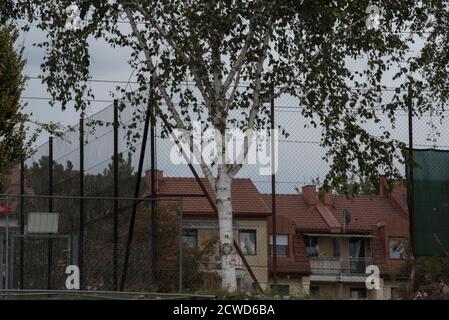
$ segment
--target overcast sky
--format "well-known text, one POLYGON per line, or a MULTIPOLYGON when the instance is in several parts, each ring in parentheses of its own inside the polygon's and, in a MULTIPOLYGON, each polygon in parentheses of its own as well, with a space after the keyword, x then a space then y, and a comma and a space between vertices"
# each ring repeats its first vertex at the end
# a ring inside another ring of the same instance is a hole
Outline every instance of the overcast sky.
MULTIPOLYGON (((129 50, 118 48, 112 49, 104 41, 91 41, 91 71, 92 79, 103 80, 128 81, 132 72, 127 62, 129 55, 129 50)), ((28 104, 26 111, 32 112, 36 120, 45 121, 56 121, 66 125, 72 125, 78 122, 79 114, 72 108, 62 111, 60 106, 51 108, 47 100, 28 99, 28 97, 37 97, 42 98, 49 97, 46 86, 42 84, 40 79, 29 79, 23 97, 23 102, 28 104)), ((25 48, 24 55, 27 62, 24 72, 27 76, 34 77, 42 75, 40 66, 43 61, 43 50, 33 46, 33 43, 39 42, 44 40, 44 33, 36 28, 32 27, 31 31, 22 35, 17 44, 23 44, 25 48)), ((92 82, 91 85, 95 95, 95 100, 112 100, 110 92, 114 90, 116 84, 112 83, 98 83, 92 82)), ((93 101, 91 107, 86 111, 88 116, 108 106, 112 102, 99 102, 93 101)), ((48 135, 44 134, 39 138, 38 145, 48 139, 48 135)))
MULTIPOLYGON (((278 106, 288 107, 278 109, 277 118, 278 123, 286 127, 291 136, 279 143, 279 167, 278 176, 280 192, 294 192, 295 187, 310 183, 315 177, 324 177, 327 171, 326 161, 322 160, 325 151, 317 144, 320 140, 320 129, 304 129, 304 120, 299 113, 290 108, 297 106, 294 99, 283 97, 276 102, 278 106)), ((113 49, 101 41, 92 41, 90 49, 91 57, 91 75, 94 80, 104 80, 129 81, 132 72, 127 62, 130 52, 125 49, 113 49)), ((47 100, 29 99, 27 97, 48 98, 46 87, 37 79, 29 79, 23 97, 23 102, 29 103, 25 111, 33 113, 34 119, 44 122, 53 121, 69 126, 78 123, 79 115, 72 107, 64 111, 58 106, 51 108, 47 100)), ((24 45, 25 49, 24 55, 27 61, 25 72, 26 76, 35 77, 41 75, 40 65, 43 60, 43 53, 41 49, 32 46, 33 43, 44 40, 44 34, 32 27, 30 32, 22 35, 18 42, 24 45)), ((97 83, 91 82, 96 100, 108 100, 104 102, 92 102, 86 114, 90 115, 105 108, 112 103, 111 92, 115 88, 115 83, 97 83)), ((173 166, 169 164, 169 155, 171 143, 161 141, 159 146, 158 161, 160 168, 165 170, 167 175, 190 175, 186 167, 173 166)), ((415 147, 423 148, 430 147, 431 143, 426 139, 430 136, 435 136, 436 132, 430 129, 427 123, 430 118, 426 117, 424 121, 415 121, 415 147)), ((251 177, 262 191, 269 191, 269 176, 259 176, 257 166, 247 166, 238 176, 243 177, 251 177)), ((104 167, 95 164, 111 157, 112 143, 108 143, 107 152, 98 156, 101 144, 92 145, 92 154, 86 153, 89 158, 89 165, 100 170, 104 167)), ((407 119, 406 114, 398 115, 398 126, 393 132, 394 137, 403 141, 407 141, 407 119)), ((437 141, 441 148, 449 148, 449 135, 448 126, 443 124, 438 130, 441 135, 437 141)), ((49 139, 47 134, 42 134, 37 141, 37 145, 45 142, 49 139)), ((364 66, 364 61, 352 62, 354 68, 360 68, 364 66)), ((125 150, 126 146, 123 142, 120 149, 125 150)), ((145 168, 150 167, 147 160, 145 168)), ((388 81, 386 85, 395 85, 388 81)), ((76 163, 76 157, 70 160, 76 163)), ((136 156, 133 162, 136 166, 136 156)))

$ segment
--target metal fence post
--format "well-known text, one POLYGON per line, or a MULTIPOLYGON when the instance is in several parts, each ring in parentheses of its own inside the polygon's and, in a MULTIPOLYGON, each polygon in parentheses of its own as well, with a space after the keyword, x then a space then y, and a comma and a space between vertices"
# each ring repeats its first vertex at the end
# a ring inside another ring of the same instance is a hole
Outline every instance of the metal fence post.
MULTIPOLYGON (((9 269, 10 271, 9 258, 10 253, 9 246, 9 213, 7 213, 6 216, 6 231, 5 240, 6 238, 5 244, 6 242, 5 249, 5 288, 8 289, 10 288, 9 283, 9 269)), ((6 198, 6 207, 10 206, 9 205, 9 200, 7 196, 6 198)))
POLYGON ((80 288, 83 289, 84 287, 84 233, 84 179, 84 114, 82 113, 80 118, 79 129, 79 146, 80 150, 79 154, 80 160, 79 189, 80 198, 79 207, 79 251, 78 258, 80 274, 80 288))
MULTIPOLYGON (((49 161, 48 159, 49 165, 49 189, 48 193, 49 195, 48 204, 48 208, 49 212, 53 212, 53 137, 49 137, 49 161)), ((47 242, 47 289, 49 290, 51 289, 52 275, 52 261, 53 251, 52 253, 53 242, 50 237, 47 242)))
MULTIPOLYGON (((134 200, 133 202, 132 211, 130 219, 128 233, 128 237, 125 250, 125 255, 124 259, 122 275, 120 287, 120 291, 124 291, 127 275, 129 259, 133 237, 135 221, 136 213, 137 209, 138 201, 134 200)), ((147 141, 149 128, 150 116, 150 106, 148 103, 145 120, 144 126, 144 130, 142 138, 142 142, 140 154, 137 174, 137 178, 134 195, 134 199, 139 198, 140 186, 142 178, 143 166, 147 141)))
POLYGON ((273 97, 271 100, 271 146, 271 161, 272 173, 271 177, 272 207, 272 251, 273 259, 272 257, 273 269, 273 280, 275 291, 277 288, 277 245, 276 214, 276 184, 275 165, 274 160, 275 162, 275 137, 274 133, 275 127, 275 116, 274 112, 275 106, 274 90, 274 86, 272 86, 272 91, 273 97))
POLYGON ((179 289, 179 293, 182 293, 183 289, 183 198, 181 198, 180 203, 179 218, 180 228, 179 233, 180 231, 179 242, 179 289))
POLYGON ((15 274, 14 270, 15 260, 14 261, 15 253, 15 242, 16 237, 14 235, 12 236, 11 237, 10 243, 9 245, 10 247, 7 252, 9 252, 11 259, 9 259, 8 271, 9 269, 7 280, 9 283, 7 288, 9 289, 13 289, 14 280, 15 274))
POLYGON ((413 93, 410 84, 408 90, 407 103, 408 101, 408 144, 409 142, 408 158, 407 195, 407 202, 409 217, 409 227, 410 239, 409 243, 411 248, 410 253, 411 262, 410 281, 409 288, 412 294, 416 289, 416 259, 414 249, 415 230, 414 229, 414 192, 413 185, 414 173, 413 150, 413 114, 414 110, 413 105, 413 93))
MULTIPOLYGON (((23 237, 25 231, 24 228, 25 224, 24 221, 25 217, 24 212, 24 205, 25 197, 24 199, 25 189, 25 167, 24 160, 22 157, 20 165, 20 196, 21 194, 20 201, 20 233, 23 237)), ((19 288, 24 290, 24 283, 23 285, 24 279, 24 242, 22 236, 20 239, 19 256, 20 256, 19 275, 19 288)))
MULTIPOLYGON (((150 101, 151 105, 150 118, 150 137, 151 143, 150 147, 151 167, 151 195, 152 199, 153 199, 157 199, 156 180, 156 135, 155 130, 156 120, 155 115, 156 107, 155 109, 154 89, 153 84, 151 81, 150 101)), ((157 281, 157 271, 158 265, 157 261, 158 257, 157 248, 157 239, 156 235, 157 225, 156 227, 157 219, 158 203, 156 203, 156 200, 151 201, 151 226, 152 260, 152 264, 153 280, 157 281)))
POLYGON ((4 241, 3 234, 0 234, 0 289, 4 289, 4 259, 4 241))
POLYGON ((114 175, 114 202, 113 225, 113 287, 114 291, 118 291, 118 198, 117 200, 119 190, 118 189, 118 185, 119 181, 118 176, 119 172, 118 167, 118 131, 119 127, 118 118, 118 101, 116 98, 114 101, 114 113, 113 124, 114 130, 113 134, 114 144, 113 167, 114 175))

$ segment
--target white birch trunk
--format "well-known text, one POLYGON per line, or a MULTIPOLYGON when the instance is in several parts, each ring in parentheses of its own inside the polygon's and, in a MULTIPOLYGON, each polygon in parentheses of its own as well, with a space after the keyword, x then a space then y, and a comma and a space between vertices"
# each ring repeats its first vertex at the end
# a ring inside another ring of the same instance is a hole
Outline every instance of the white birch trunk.
POLYGON ((222 289, 229 293, 233 293, 237 291, 237 285, 235 263, 235 252, 233 234, 233 216, 231 198, 231 193, 232 177, 230 173, 220 169, 215 185, 217 211, 218 209, 220 243, 222 274, 222 289))

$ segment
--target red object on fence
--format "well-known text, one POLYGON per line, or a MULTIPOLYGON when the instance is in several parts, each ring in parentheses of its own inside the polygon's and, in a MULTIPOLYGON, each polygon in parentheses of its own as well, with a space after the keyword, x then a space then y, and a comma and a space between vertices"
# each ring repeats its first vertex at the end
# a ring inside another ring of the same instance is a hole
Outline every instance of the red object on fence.
POLYGON ((7 215, 11 214, 12 209, 10 209, 12 208, 4 205, 0 205, 0 214, 5 215, 7 215))

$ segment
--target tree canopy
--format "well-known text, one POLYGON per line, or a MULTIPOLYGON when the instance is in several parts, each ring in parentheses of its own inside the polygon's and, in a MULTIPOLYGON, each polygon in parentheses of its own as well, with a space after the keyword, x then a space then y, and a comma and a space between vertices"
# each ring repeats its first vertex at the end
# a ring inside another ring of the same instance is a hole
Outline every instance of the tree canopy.
POLYGON ((4 182, 4 174, 9 166, 23 158, 32 151, 32 146, 36 139, 42 131, 58 135, 60 134, 60 125, 53 123, 46 123, 32 120, 32 114, 24 111, 25 104, 21 102, 21 95, 25 86, 26 78, 23 74, 23 69, 26 62, 23 58, 23 48, 17 48, 16 43, 19 33, 17 29, 11 25, 6 25, 0 24, 0 190, 4 182))
MULTIPOLYGON (((289 95, 297 99, 297 106, 309 124, 322 129, 321 145, 326 151, 325 158, 331 166, 323 184, 350 193, 348 180, 354 173, 370 185, 377 186, 380 172, 390 181, 401 176, 395 160, 403 161, 404 144, 391 135, 391 127, 395 127, 397 111, 411 108, 415 115, 426 113, 442 115, 449 95, 448 76, 449 9, 445 0, 414 1, 280 0, 206 0, 175 0, 143 1, 135 0, 51 1, 41 0, 19 1, 8 0, 2 10, 4 19, 24 19, 46 32, 47 40, 37 45, 45 51, 45 57, 42 65, 43 79, 53 100, 61 103, 63 108, 75 100, 75 108, 85 109, 94 94, 89 85, 91 60, 89 46, 92 40, 103 40, 113 48, 124 47, 132 50, 128 61, 138 82, 138 89, 133 91, 124 86, 118 90, 134 107, 150 103, 163 119, 165 130, 181 129, 190 133, 198 119, 206 128, 212 128, 222 135, 230 128, 238 128, 246 133, 238 161, 249 153, 253 130, 268 127, 269 101, 282 95, 289 95), (381 95, 393 83, 393 98, 386 102, 381 95)), ((233 247, 231 189, 232 180, 242 167, 242 162, 205 161, 192 143, 189 147, 199 159, 202 171, 215 191, 220 230, 223 288, 231 292, 236 290, 235 269, 231 257, 233 247)), ((226 159, 226 144, 217 145, 219 159, 226 159)), ((142 120, 136 107, 134 123, 142 120)))
MULTIPOLYGON (((266 126, 268 111, 265 104, 273 95, 290 94, 297 98, 303 114, 313 126, 323 127, 322 144, 326 149, 331 168, 325 183, 343 186, 350 173, 355 171, 375 184, 380 170, 391 178, 399 173, 392 162, 403 145, 394 139, 381 121, 380 115, 385 114, 394 125, 396 111, 407 108, 408 102, 413 104, 415 113, 437 112, 443 109, 448 98, 447 45, 448 8, 443 1, 357 1, 208 1, 63 1, 53 2, 34 0, 26 2, 9 1, 3 8, 5 17, 27 19, 48 32, 47 41, 41 44, 47 54, 42 69, 48 89, 54 99, 62 102, 63 107, 75 99, 77 107, 84 108, 89 103, 85 98, 94 96, 88 85, 90 61, 89 39, 104 39, 113 47, 128 47, 133 50, 129 60, 141 87, 132 93, 123 88, 121 92, 135 104, 146 103, 151 79, 157 100, 167 106, 159 110, 170 119, 173 127, 190 129, 193 117, 199 117, 205 124, 222 130, 235 126, 245 129, 266 126), (64 9, 71 4, 78 4, 82 23, 78 29, 66 30, 67 14, 64 9), (377 5, 381 14, 378 28, 367 28, 368 5, 377 5), (386 89, 388 80, 396 80, 397 87, 392 101, 382 101, 381 91, 386 89), (347 62, 351 60, 366 59, 366 66, 353 69, 347 62), (368 129, 372 124, 384 130, 374 137, 368 129), (423 42, 419 50, 411 56, 410 51, 417 40, 423 42), (235 117, 234 109, 244 117, 235 117)), ((240 167, 233 164, 226 169, 237 172, 240 167)))
POLYGON ((17 38, 17 32, 10 28, 0 27, 0 188, 3 183, 4 177, 3 173, 9 164, 21 156, 24 148, 25 134, 25 128, 24 124, 25 118, 21 111, 20 96, 24 86, 24 78, 22 74, 24 63, 22 56, 21 51, 14 48, 14 44, 17 38))

